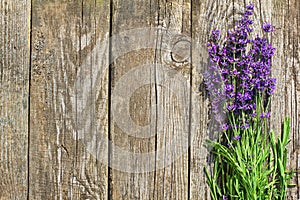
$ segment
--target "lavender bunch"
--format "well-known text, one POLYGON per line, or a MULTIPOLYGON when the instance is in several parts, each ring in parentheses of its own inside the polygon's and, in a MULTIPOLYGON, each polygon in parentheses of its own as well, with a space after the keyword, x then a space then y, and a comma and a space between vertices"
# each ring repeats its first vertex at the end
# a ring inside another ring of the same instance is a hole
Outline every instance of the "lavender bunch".
MULTIPOLYGON (((276 79, 271 77, 271 70, 272 58, 275 53, 275 49, 268 41, 265 37, 260 37, 258 34, 251 38, 253 30, 251 26, 254 22, 250 19, 254 8, 252 4, 247 6, 242 18, 236 25, 234 29, 228 31, 224 42, 220 41, 220 31, 216 30, 212 31, 212 35, 208 45, 208 50, 210 58, 210 64, 208 69, 204 75, 205 84, 211 99, 211 108, 213 117, 219 124, 221 133, 218 141, 209 141, 209 144, 213 146, 213 153, 215 161, 212 177, 205 168, 205 170, 213 199, 284 199, 286 194, 288 183, 292 176, 292 172, 286 172, 286 167, 287 151, 286 146, 289 141, 289 119, 287 118, 284 123, 284 129, 281 135, 281 138, 275 139, 274 132, 269 130, 268 121, 270 117, 269 106, 270 98, 274 92, 276 83, 276 79)), ((273 26, 265 21, 262 27, 264 33, 267 34, 274 31, 273 26)))

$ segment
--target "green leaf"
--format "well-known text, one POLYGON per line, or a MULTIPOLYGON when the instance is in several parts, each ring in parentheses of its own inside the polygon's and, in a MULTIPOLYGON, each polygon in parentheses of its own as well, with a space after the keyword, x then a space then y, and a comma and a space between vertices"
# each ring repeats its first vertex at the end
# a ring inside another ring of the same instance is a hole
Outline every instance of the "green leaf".
POLYGON ((286 118, 284 121, 284 124, 282 136, 282 143, 285 147, 287 145, 289 141, 290 125, 290 118, 286 118))
POLYGON ((278 162, 279 169, 280 175, 282 177, 286 176, 285 175, 285 170, 282 163, 282 161, 279 157, 278 162))

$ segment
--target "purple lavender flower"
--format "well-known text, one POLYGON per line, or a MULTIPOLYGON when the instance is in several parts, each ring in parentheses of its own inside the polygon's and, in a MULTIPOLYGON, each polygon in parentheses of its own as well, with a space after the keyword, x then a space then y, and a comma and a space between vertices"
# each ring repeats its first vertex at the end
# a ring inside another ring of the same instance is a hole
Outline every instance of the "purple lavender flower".
POLYGON ((265 118, 269 118, 270 116, 270 112, 269 112, 265 113, 266 114, 262 113, 260 114, 260 118, 263 118, 261 119, 265 118))
POLYGON ((262 29, 266 32, 273 32, 274 31, 274 27, 269 23, 268 22, 264 22, 262 26, 262 29))
POLYGON ((212 36, 213 38, 212 39, 216 41, 220 39, 220 30, 216 30, 212 31, 212 36))
POLYGON ((249 10, 253 10, 254 9, 254 5, 252 4, 248 5, 245 7, 249 10))
POLYGON ((251 114, 251 117, 256 117, 257 116, 257 112, 256 114, 255 112, 251 114))
MULTIPOLYGON (((252 11, 255 5, 251 4, 246 6, 247 10, 245 11, 243 16, 234 29, 228 30, 225 42, 219 45, 220 33, 219 29, 212 31, 211 39, 207 46, 210 59, 210 66, 207 73, 205 73, 205 79, 206 87, 212 100, 211 107, 216 119, 218 118, 216 115, 221 112, 233 112, 235 117, 242 118, 242 113, 246 120, 251 120, 255 117, 253 113, 256 113, 256 100, 257 95, 268 97, 274 93, 276 83, 276 79, 270 77, 271 67, 271 60, 275 52, 275 48, 270 44, 266 38, 256 35, 253 39, 249 37, 252 30, 251 26, 254 22, 249 18, 253 15, 252 11)), ((264 23, 262 29, 266 32, 272 32, 274 28, 270 23, 264 23)), ((245 125, 242 123, 237 126, 241 129, 248 129, 249 123, 245 125)), ((220 127, 222 127, 225 121, 216 120, 220 122, 220 127)), ((265 113, 261 117, 266 118, 265 113)), ((225 126, 221 130, 225 131, 225 126)))
POLYGON ((240 128, 243 130, 248 129, 250 127, 249 123, 245 123, 247 124, 241 126, 240 128))
POLYGON ((230 104, 232 105, 227 105, 227 110, 230 111, 235 111, 236 109, 236 105, 234 104, 230 104))
POLYGON ((235 135, 237 136, 233 136, 232 139, 233 140, 235 140, 236 141, 241 139, 241 135, 235 135))
POLYGON ((234 89, 234 85, 230 84, 226 84, 228 85, 225 85, 225 92, 229 92, 229 93, 233 91, 234 89))
POLYGON ((222 200, 228 200, 228 197, 224 195, 222 195, 222 200))
POLYGON ((260 116, 261 119, 265 118, 264 115, 264 113, 261 113, 260 116))
POLYGON ((229 125, 225 123, 220 125, 220 130, 223 131, 227 131, 229 129, 229 125))
POLYGON ((236 69, 235 69, 231 71, 232 76, 236 76, 240 74, 236 69))
POLYGON ((253 14, 251 11, 246 11, 244 15, 249 16, 253 14))

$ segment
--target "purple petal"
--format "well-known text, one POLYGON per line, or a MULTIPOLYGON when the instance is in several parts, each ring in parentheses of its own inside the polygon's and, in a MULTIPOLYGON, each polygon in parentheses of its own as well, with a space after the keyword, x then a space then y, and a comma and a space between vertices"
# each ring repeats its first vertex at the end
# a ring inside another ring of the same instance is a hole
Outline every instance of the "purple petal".
POLYGON ((238 136, 235 136, 231 139, 234 140, 236 141, 241 139, 241 135, 236 135, 238 136))
POLYGON ((274 31, 274 27, 269 23, 268 22, 264 22, 262 28, 265 32, 273 32, 274 31))
POLYGON ((254 4, 250 4, 245 6, 247 7, 246 8, 249 10, 253 10, 254 8, 254 4))

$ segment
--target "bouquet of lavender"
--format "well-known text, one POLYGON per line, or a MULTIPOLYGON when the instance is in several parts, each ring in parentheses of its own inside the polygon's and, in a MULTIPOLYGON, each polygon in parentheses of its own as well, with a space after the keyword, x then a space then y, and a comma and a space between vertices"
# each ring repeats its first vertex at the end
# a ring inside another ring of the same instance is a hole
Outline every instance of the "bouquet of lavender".
MULTIPOLYGON (((204 76, 205 83, 211 100, 211 108, 213 116, 220 126, 220 136, 217 141, 208 141, 213 148, 212 153, 214 156, 214 167, 211 175, 205 167, 205 171, 207 178, 207 182, 211 190, 211 195, 213 200, 222 199, 256 200, 261 199, 285 199, 288 186, 293 173, 286 171, 287 159, 287 149, 286 147, 289 142, 289 134, 290 130, 288 117, 284 120, 283 129, 280 137, 276 139, 274 132, 269 129, 268 120, 270 116, 269 107, 270 98, 274 92, 276 82, 275 78, 271 78, 271 60, 274 55, 275 50, 265 37, 256 36, 250 39, 253 31, 251 26, 254 22, 250 19, 254 6, 248 4, 242 18, 237 24, 233 30, 229 30, 224 42, 220 42, 220 31, 216 30, 212 32, 212 36, 208 45, 208 50, 210 57, 210 65, 204 76)), ((273 25, 265 22, 262 27, 263 31, 267 34, 274 31, 273 25)))

